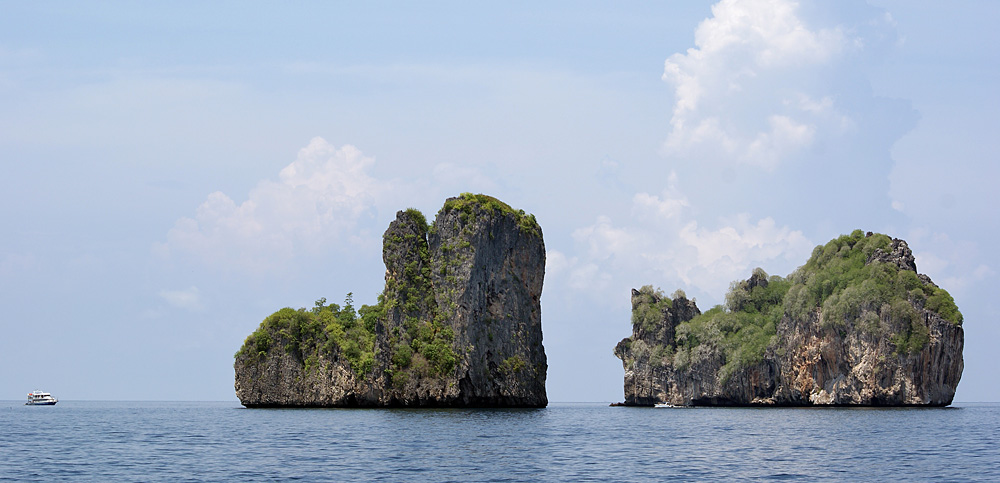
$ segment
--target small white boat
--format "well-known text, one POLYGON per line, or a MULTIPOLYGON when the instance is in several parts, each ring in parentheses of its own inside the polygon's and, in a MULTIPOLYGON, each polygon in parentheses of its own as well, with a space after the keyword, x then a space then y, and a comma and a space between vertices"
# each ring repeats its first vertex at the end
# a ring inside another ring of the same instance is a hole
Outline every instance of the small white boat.
POLYGON ((669 403, 657 403, 653 405, 656 408, 674 408, 675 406, 669 403))
POLYGON ((54 405, 59 401, 52 397, 50 393, 38 390, 36 390, 28 393, 27 398, 28 399, 25 405, 54 405))

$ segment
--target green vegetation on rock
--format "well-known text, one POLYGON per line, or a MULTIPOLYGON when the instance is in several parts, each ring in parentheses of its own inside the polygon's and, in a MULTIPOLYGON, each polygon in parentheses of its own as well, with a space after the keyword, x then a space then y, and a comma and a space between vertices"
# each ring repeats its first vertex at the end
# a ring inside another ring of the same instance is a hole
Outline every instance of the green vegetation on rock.
POLYGON ((824 323, 833 326, 843 326, 847 321, 856 319, 866 310, 881 312, 898 300, 907 300, 935 312, 956 325, 961 325, 962 317, 950 295, 944 290, 920 279, 914 271, 901 269, 892 263, 867 263, 877 251, 887 252, 893 240, 882 234, 865 235, 861 230, 856 230, 850 235, 844 235, 814 249, 810 260, 788 277, 793 283, 784 303, 784 309, 791 315, 801 317, 820 309, 824 323))
POLYGON ((417 228, 418 234, 409 233, 397 240, 385 240, 385 252, 407 257, 403 272, 387 279, 384 305, 387 311, 398 315, 402 322, 402 327, 395 327, 390 335, 390 366, 387 371, 397 387, 404 385, 412 376, 431 377, 449 374, 457 362, 457 356, 452 347, 454 336, 452 329, 444 325, 444 316, 438 308, 431 281, 431 266, 426 235, 429 229, 423 214, 412 207, 404 212, 417 228), (395 244, 404 244, 406 248, 396 247, 395 244))
POLYGON ((408 208, 403 212, 406 214, 423 229, 425 233, 429 227, 425 217, 422 212, 417 209, 413 208, 408 208))
POLYGON ((403 212, 414 224, 419 232, 392 236, 384 241, 386 252, 404 255, 411 247, 416 249, 417 259, 407 261, 400 276, 387 279, 385 292, 378 295, 378 304, 354 310, 353 294, 348 293, 343 307, 336 304, 327 305, 325 298, 318 300, 312 310, 284 308, 267 317, 253 334, 249 335, 235 357, 251 354, 261 360, 266 357, 276 341, 282 343, 284 350, 302 362, 307 370, 314 369, 319 359, 335 360, 339 357, 344 358, 358 377, 371 373, 375 362, 375 326, 380 321, 385 321, 390 311, 397 311, 402 321, 402 327, 396 327, 391 336, 390 373, 395 383, 405 383, 411 376, 432 377, 447 374, 454 368, 458 358, 452 346, 454 331, 443 323, 444 316, 438 311, 430 279, 430 264, 426 236, 428 228, 425 216, 418 210, 410 208, 403 212))
POLYGON ((514 216, 521 231, 541 237, 541 229, 534 215, 525 213, 524 210, 515 210, 507 204, 493 197, 482 194, 463 193, 458 197, 447 200, 441 210, 441 214, 454 210, 459 211, 462 222, 466 224, 475 219, 477 208, 494 214, 509 214, 514 216))
POLYGON ((267 317, 245 341, 235 356, 236 392, 247 407, 288 406, 445 406, 474 404, 544 406, 545 353, 541 345, 539 298, 544 270, 544 243, 535 218, 489 196, 465 194, 445 202, 432 223, 414 207, 399 211, 381 236, 385 284, 376 304, 356 309, 351 293, 341 306, 320 299, 312 309, 282 309, 267 317))
POLYGON ((726 306, 718 305, 686 322, 678 324, 675 337, 677 349, 673 359, 678 367, 687 367, 699 354, 698 347, 721 350, 726 362, 720 371, 724 380, 736 369, 759 363, 762 359, 767 348, 774 341, 778 324, 783 316, 782 301, 789 289, 790 282, 778 276, 769 277, 761 268, 756 268, 750 280, 732 283, 726 297, 726 306))
POLYGON ((499 367, 500 371, 507 374, 519 372, 526 368, 527 362, 519 356, 516 355, 503 360, 499 367))
MULTIPOLYGON (((721 375, 724 381, 737 369, 761 362, 767 349, 776 341, 777 327, 785 316, 799 321, 816 316, 823 327, 843 333, 849 328, 875 333, 881 330, 882 317, 901 323, 903 328, 891 338, 899 355, 919 353, 929 341, 929 331, 919 309, 925 308, 960 326, 963 319, 952 298, 946 291, 922 279, 915 272, 881 260, 891 249, 892 239, 882 234, 866 234, 858 230, 815 248, 809 260, 786 278, 768 275, 757 267, 749 280, 731 283, 725 303, 676 326, 673 359, 675 367, 682 369, 701 358, 720 353, 724 360, 721 375)), ((640 290, 641 298, 632 315, 632 323, 652 331, 661 311, 670 306, 659 291, 647 285, 640 290)), ((662 346, 645 348, 651 354, 665 355, 662 346)))
POLYGON ((343 308, 336 304, 327 305, 325 298, 318 300, 312 310, 283 308, 264 319, 256 331, 247 337, 236 357, 248 354, 264 359, 275 342, 282 344, 282 349, 303 362, 311 371, 321 355, 334 361, 338 356, 346 359, 357 376, 361 376, 371 371, 375 355, 374 343, 375 339, 374 332, 375 323, 384 313, 381 295, 379 304, 374 306, 363 305, 357 312, 354 307, 352 294, 348 292, 343 308))
POLYGON ((663 314, 664 310, 670 308, 672 304, 672 300, 664 295, 661 290, 650 285, 645 285, 639 289, 639 295, 632 313, 632 324, 643 328, 649 331, 655 330, 655 326, 663 319, 663 314))

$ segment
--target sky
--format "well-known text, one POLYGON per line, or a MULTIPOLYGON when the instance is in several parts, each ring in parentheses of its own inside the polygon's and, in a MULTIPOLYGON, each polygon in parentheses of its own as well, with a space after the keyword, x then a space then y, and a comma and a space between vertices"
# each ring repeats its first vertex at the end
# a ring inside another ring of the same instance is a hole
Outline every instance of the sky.
POLYGON ((473 2, 0 2, 0 267, 0 399, 17 399, 37 388, 63 399, 132 400, 234 400, 232 356, 264 317, 283 307, 310 307, 320 298, 372 304, 384 284, 380 237, 398 210, 414 207, 432 218, 447 198, 465 192, 486 193, 537 216, 548 251, 542 309, 548 398, 557 401, 623 401, 623 368, 612 352, 617 341, 630 335, 630 288, 651 284, 669 293, 680 288, 704 310, 722 302, 730 281, 747 278, 755 266, 784 277, 806 261, 814 247, 858 228, 906 239, 919 269, 952 294, 965 318, 965 369, 955 401, 1000 401, 994 346, 1000 341, 997 185, 1000 149, 1000 2, 741 0, 665 2, 518 2, 478 5, 473 2))

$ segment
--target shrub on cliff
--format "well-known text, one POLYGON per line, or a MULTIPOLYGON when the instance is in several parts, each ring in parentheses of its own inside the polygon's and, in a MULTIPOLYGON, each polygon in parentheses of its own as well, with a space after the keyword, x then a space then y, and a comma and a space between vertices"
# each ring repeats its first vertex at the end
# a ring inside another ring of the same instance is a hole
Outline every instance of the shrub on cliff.
MULTIPOLYGON (((769 276, 760 268, 755 269, 749 280, 733 282, 725 297, 726 302, 676 327, 674 365, 683 368, 705 357, 720 353, 724 360, 723 380, 736 369, 760 362, 766 351, 776 340, 777 328, 783 317, 799 319, 818 317, 824 327, 843 331, 850 327, 871 332, 879 330, 879 319, 883 314, 902 323, 903 330, 891 338, 899 354, 918 353, 929 341, 928 328, 916 309, 923 308, 933 311, 954 324, 961 325, 962 316, 948 292, 923 279, 912 269, 901 268, 900 264, 912 264, 912 260, 892 259, 893 240, 885 235, 855 231, 814 249, 810 259, 786 278, 769 276)), ((642 297, 632 313, 633 322, 649 329, 658 308, 653 302, 658 293, 648 286, 639 291, 642 297)))
POLYGON ((856 230, 850 235, 844 235, 814 249, 809 261, 789 276, 793 284, 785 300, 784 309, 792 316, 803 317, 820 309, 824 323, 833 326, 842 326, 849 320, 857 319, 864 310, 881 312, 883 306, 889 305, 898 300, 907 300, 937 313, 958 326, 962 323, 962 316, 950 295, 944 290, 920 279, 915 271, 902 269, 897 265, 872 259, 875 255, 888 251, 893 240, 884 234, 865 234, 860 230, 856 230))
POLYGON ((247 407, 280 406, 443 406, 466 405, 539 407, 546 405, 544 386, 546 359, 541 343, 540 298, 546 252, 536 218, 489 196, 467 194, 447 200, 430 226, 421 211, 411 208, 398 212, 382 236, 382 258, 386 268, 384 289, 375 305, 355 309, 351 293, 340 307, 321 298, 311 310, 285 308, 266 318, 235 355, 236 393, 247 407))
POLYGON ((355 373, 359 376, 370 371, 374 362, 374 323, 384 312, 381 295, 379 304, 373 306, 363 305, 357 312, 353 305, 353 293, 347 293, 343 308, 336 304, 327 305, 325 298, 318 300, 312 310, 284 308, 267 317, 252 334, 248 336, 236 357, 246 354, 254 354, 261 358, 265 357, 276 341, 284 350, 303 362, 310 361, 310 370, 321 352, 331 357, 341 356, 346 359, 355 373))
POLYGON ((656 324, 662 320, 664 310, 670 308, 672 303, 671 299, 665 296, 661 289, 655 288, 651 285, 645 285, 639 289, 639 294, 632 312, 632 324, 650 330, 654 330, 656 324))
POLYGON ((735 369, 760 362, 763 358, 766 349, 775 339, 777 325, 783 314, 781 302, 791 283, 778 276, 769 277, 762 269, 756 268, 750 280, 732 283, 726 296, 727 304, 714 307, 689 321, 678 324, 676 331, 677 350, 674 360, 685 366, 717 350, 723 354, 725 361, 722 371, 724 380, 735 369), (709 348, 709 352, 703 349, 699 351, 699 347, 709 348))
POLYGON ((473 221, 477 210, 482 210, 494 214, 509 214, 515 216, 519 227, 523 231, 541 237, 541 229, 533 214, 526 214, 524 210, 515 210, 507 204, 493 197, 482 194, 463 193, 458 197, 447 200, 440 211, 444 213, 455 209, 461 212, 460 218, 464 224, 473 221))

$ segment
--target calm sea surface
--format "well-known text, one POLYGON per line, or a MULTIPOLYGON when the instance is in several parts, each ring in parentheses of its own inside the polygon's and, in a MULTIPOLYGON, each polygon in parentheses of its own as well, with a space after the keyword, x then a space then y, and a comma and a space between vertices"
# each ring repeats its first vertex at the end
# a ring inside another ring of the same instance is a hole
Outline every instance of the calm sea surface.
POLYGON ((746 409, 706 408, 684 409, 612 408, 602 404, 553 404, 541 410, 250 410, 231 402, 141 402, 61 401, 55 407, 26 407, 19 401, 2 401, 0 407, 0 480, 24 481, 39 480, 193 481, 208 480, 440 481, 641 481, 745 479, 885 481, 890 480, 1000 481, 1000 404, 959 404, 949 409, 746 409))

